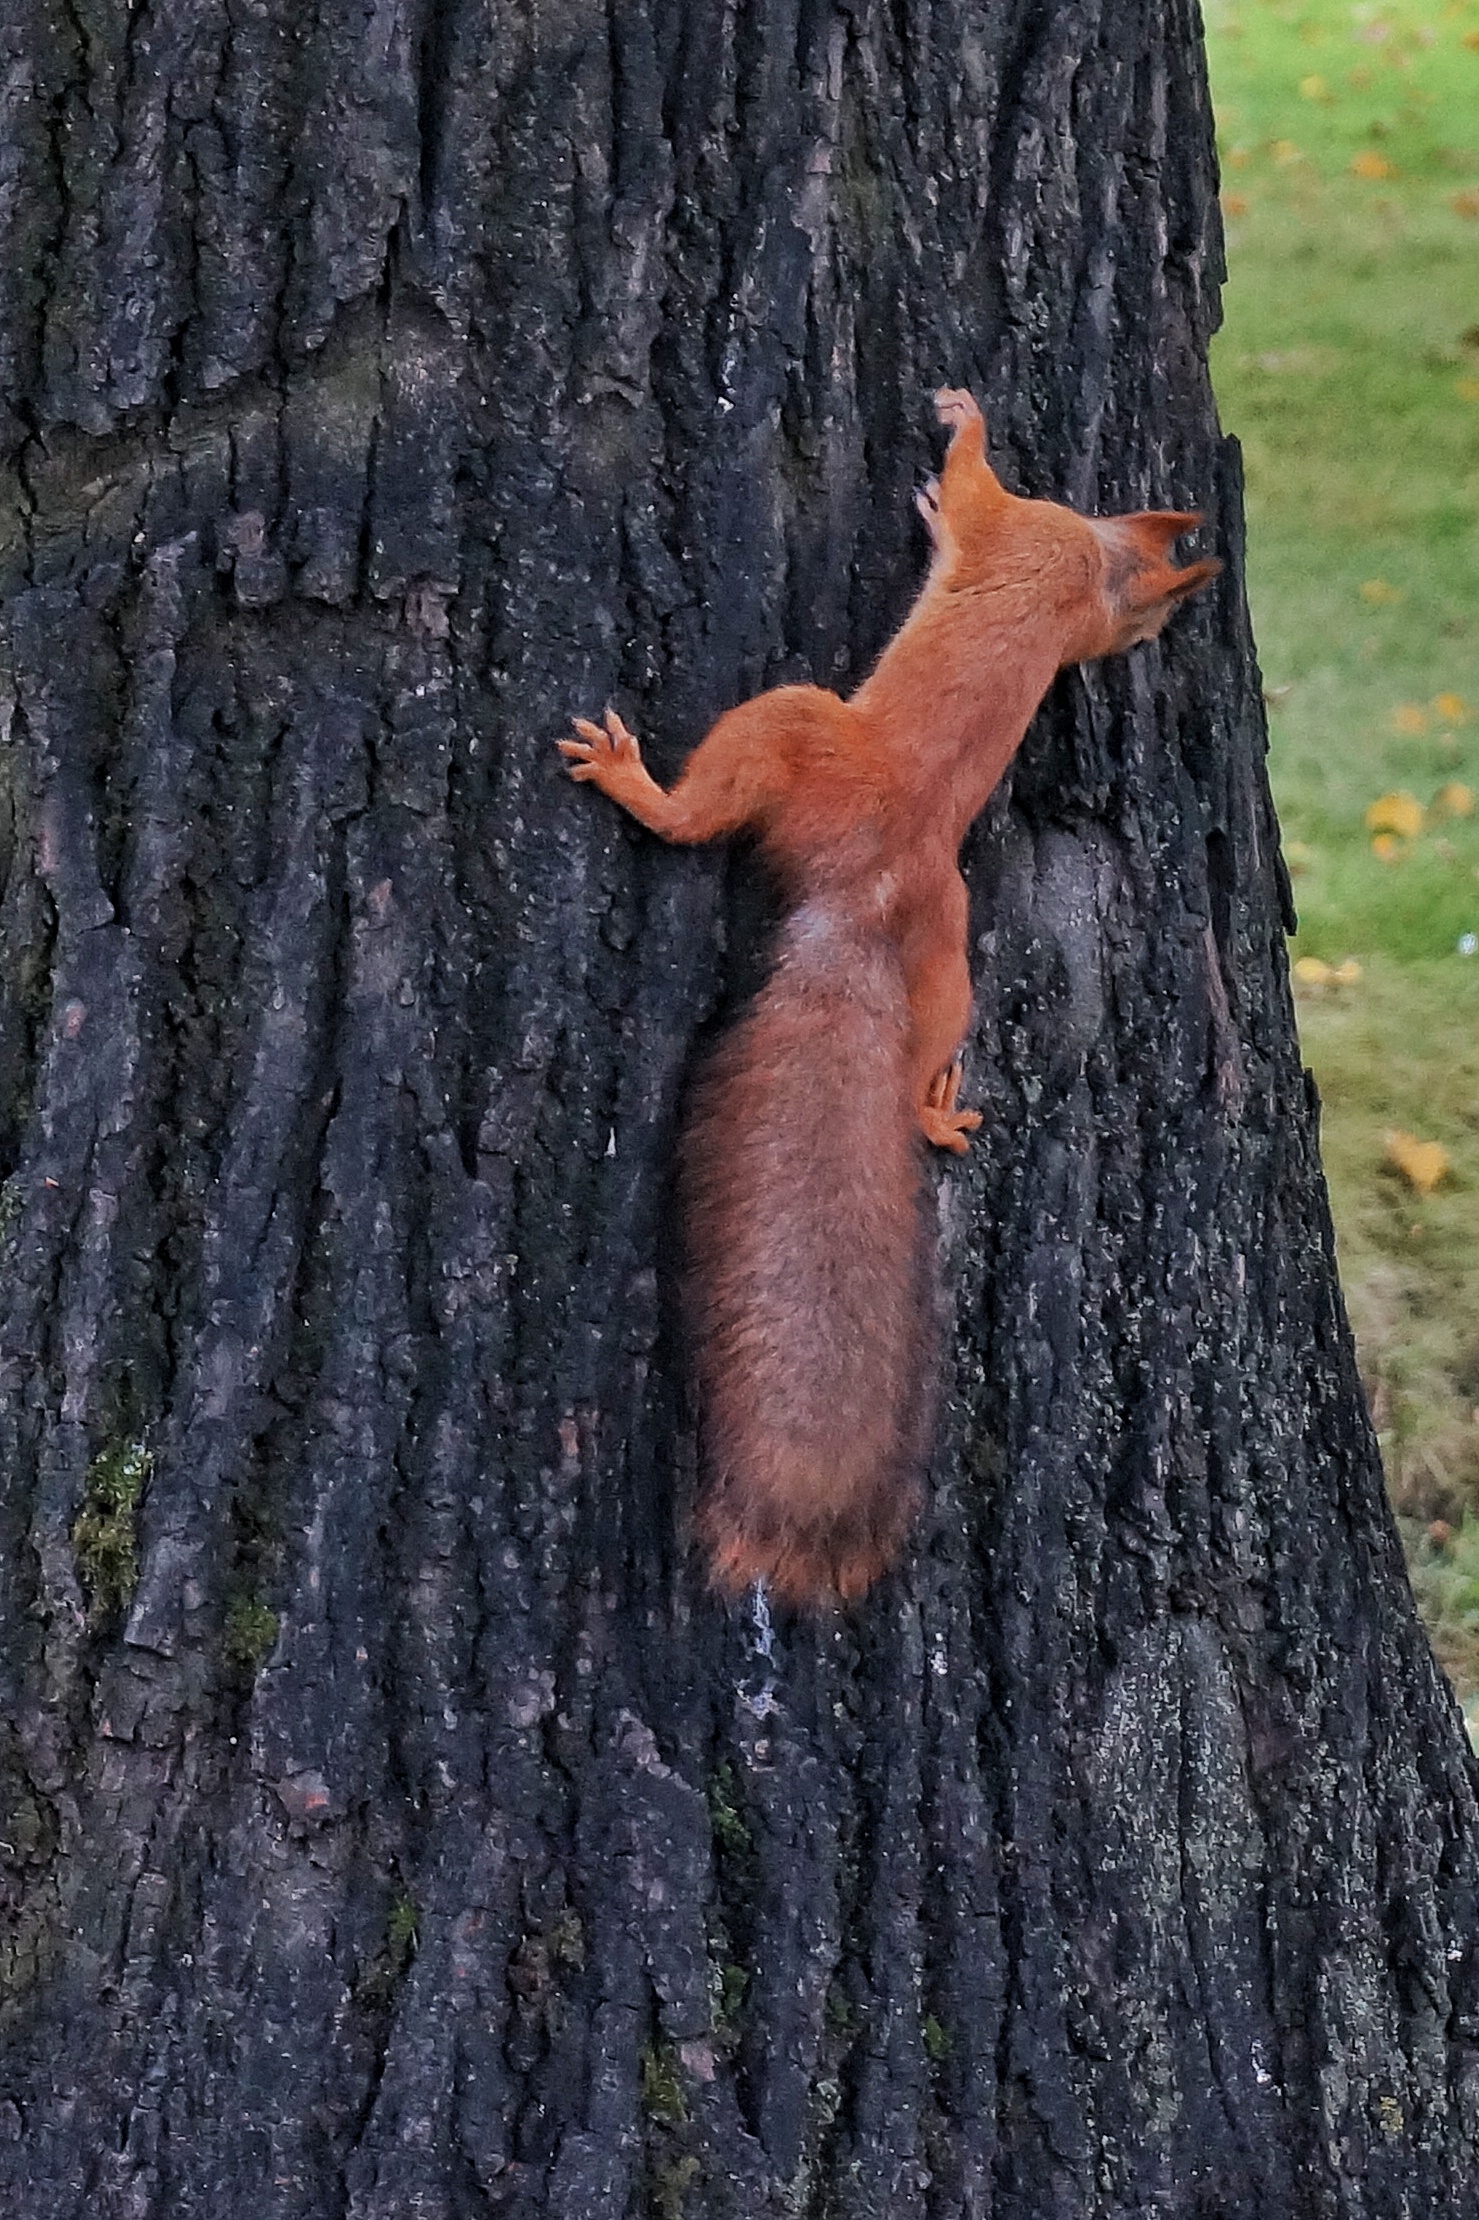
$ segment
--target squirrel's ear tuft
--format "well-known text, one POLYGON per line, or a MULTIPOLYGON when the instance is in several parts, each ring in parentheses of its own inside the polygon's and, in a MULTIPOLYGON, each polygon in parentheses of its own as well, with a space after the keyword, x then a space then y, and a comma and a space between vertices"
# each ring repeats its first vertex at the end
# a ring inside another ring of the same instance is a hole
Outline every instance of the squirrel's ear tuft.
POLYGON ((1144 554, 1165 559, 1174 541, 1203 523, 1202 512, 1147 511, 1134 513, 1115 519, 1144 554))
POLYGON ((1115 644, 1120 649, 1155 637, 1178 606, 1220 574, 1224 565, 1213 557, 1179 568, 1153 557, 1122 581, 1116 598, 1118 605, 1115 644))
POLYGON ((1170 574, 1169 597, 1176 602, 1187 598, 1220 575, 1224 566, 1219 558, 1206 558, 1179 569, 1173 569, 1170 574))

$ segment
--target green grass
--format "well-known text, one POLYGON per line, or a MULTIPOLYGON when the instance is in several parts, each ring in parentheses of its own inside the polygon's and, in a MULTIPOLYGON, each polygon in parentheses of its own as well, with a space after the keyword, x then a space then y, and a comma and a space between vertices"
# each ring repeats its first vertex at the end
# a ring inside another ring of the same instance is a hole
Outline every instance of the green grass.
POLYGON ((1442 789, 1479 784, 1479 0, 1382 5, 1210 0, 1208 26, 1231 271, 1213 369, 1224 421, 1244 442, 1248 483, 1250 591, 1271 710, 1273 776, 1301 919, 1294 954, 1361 965, 1355 983, 1300 993, 1302 1041, 1325 1100, 1325 1150, 1347 1296, 1421 1602, 1461 1692, 1479 1684, 1479 1248, 1479 956, 1459 953, 1465 935, 1479 935, 1479 815, 1431 805, 1442 789), (1444 1144, 1451 1176, 1425 1200, 1384 1163, 1384 1135, 1393 1126, 1444 1144), (1427 812, 1420 832, 1376 853, 1366 810, 1388 793, 1410 794, 1427 812), (1434 1519, 1460 1538, 1425 1538, 1434 1519))
POLYGON ((1430 1528, 1413 1537, 1409 1547, 1409 1565, 1417 1598, 1439 1657, 1459 1690, 1470 1690, 1465 1705, 1472 1736, 1479 1727, 1479 1701, 1473 1692, 1476 1661, 1479 1657, 1479 1521, 1467 1519, 1457 1529, 1430 1528))

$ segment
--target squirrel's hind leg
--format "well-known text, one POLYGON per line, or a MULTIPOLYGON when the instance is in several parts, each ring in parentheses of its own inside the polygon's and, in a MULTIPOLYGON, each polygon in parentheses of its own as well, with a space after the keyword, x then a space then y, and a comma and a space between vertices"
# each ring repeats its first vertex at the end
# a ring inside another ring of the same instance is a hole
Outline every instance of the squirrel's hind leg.
POLYGON ((981 1113, 956 1107, 963 1072, 957 1055, 970 1023, 973 997, 965 949, 969 896, 958 871, 951 870, 943 884, 931 885, 930 898, 919 903, 900 944, 911 1017, 910 1072, 918 1125, 930 1144, 965 1153, 968 1134, 982 1124, 981 1113))

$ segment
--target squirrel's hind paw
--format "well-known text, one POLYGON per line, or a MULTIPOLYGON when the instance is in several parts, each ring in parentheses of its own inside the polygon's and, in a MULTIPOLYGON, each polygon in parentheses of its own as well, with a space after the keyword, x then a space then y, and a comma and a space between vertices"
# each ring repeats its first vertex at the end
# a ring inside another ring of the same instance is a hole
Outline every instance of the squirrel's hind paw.
POLYGON ((969 1145, 967 1135, 983 1124, 982 1112, 957 1108, 957 1097, 963 1077, 963 1066, 958 1060, 946 1068, 931 1082, 920 1110, 920 1126, 926 1138, 933 1145, 950 1149, 954 1153, 966 1153, 969 1145))

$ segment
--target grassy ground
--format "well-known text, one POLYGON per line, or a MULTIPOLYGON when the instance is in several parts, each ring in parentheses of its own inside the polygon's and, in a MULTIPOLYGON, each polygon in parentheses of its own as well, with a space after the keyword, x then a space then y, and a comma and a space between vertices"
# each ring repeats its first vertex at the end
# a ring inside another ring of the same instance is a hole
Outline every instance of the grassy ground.
POLYGON ((1253 613, 1271 705, 1274 781, 1298 898, 1301 1031, 1325 1101, 1325 1147, 1346 1290, 1420 1601, 1460 1693, 1479 1696, 1479 183, 1479 0, 1334 5, 1332 0, 1209 0, 1208 31, 1221 143, 1231 282, 1213 366, 1224 420, 1246 447, 1253 613), (1392 1130, 1441 1145, 1447 1166, 1428 1194, 1387 1157, 1392 1130), (1320 964, 1360 969, 1343 981, 1319 977, 1320 964))

